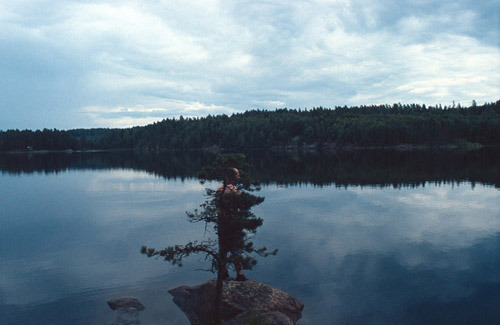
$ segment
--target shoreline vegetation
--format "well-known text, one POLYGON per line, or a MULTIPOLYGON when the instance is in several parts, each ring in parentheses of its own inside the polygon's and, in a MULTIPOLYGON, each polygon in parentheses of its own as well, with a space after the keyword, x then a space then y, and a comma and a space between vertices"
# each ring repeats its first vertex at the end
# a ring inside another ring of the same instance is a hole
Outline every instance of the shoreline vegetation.
MULTIPOLYGON (((408 144, 401 144, 393 146, 355 146, 351 145, 339 146, 332 145, 318 146, 316 144, 301 146, 294 145, 278 146, 270 148, 242 148, 246 151, 260 151, 283 152, 303 152, 303 153, 320 151, 326 153, 340 151, 358 151, 379 150, 402 151, 427 150, 477 150, 485 148, 500 148, 500 144, 487 145, 483 145, 479 143, 458 142, 453 144, 418 145, 408 144)), ((148 148, 114 149, 83 149, 77 150, 69 149, 47 150, 22 150, 0 151, 0 154, 39 154, 62 153, 70 154, 75 153, 84 153, 127 152, 146 153, 150 152, 154 153, 182 151, 206 151, 215 154, 222 152, 233 152, 229 149, 222 148, 215 146, 206 148, 171 149, 161 148, 151 150, 148 148)))
POLYGON ((434 148, 439 149, 476 149, 492 146, 500 146, 500 100, 479 106, 475 102, 469 107, 426 106, 417 104, 401 104, 352 107, 338 107, 331 109, 320 107, 309 110, 293 109, 277 109, 273 111, 253 110, 229 115, 210 115, 199 118, 170 118, 146 126, 121 129, 104 128, 61 130, 53 129, 33 130, 14 130, 0 131, 0 152, 61 152, 115 150, 161 151, 166 150, 209 150, 207 151, 265 149, 287 151, 321 151, 377 149, 413 150, 434 148))

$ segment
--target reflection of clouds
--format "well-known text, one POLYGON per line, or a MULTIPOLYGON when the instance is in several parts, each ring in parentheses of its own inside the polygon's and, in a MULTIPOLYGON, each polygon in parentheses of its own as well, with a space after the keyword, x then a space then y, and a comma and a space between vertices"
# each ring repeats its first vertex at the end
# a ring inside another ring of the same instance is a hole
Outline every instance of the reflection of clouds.
MULTIPOLYGON (((159 248, 169 245, 202 238, 204 225, 187 223, 185 211, 197 207, 203 200, 203 188, 196 180, 178 181, 168 181, 143 173, 119 170, 100 172, 86 171, 47 176, 35 175, 30 177, 30 182, 17 182, 18 177, 5 176, 10 190, 6 195, 23 192, 23 200, 30 203, 19 207, 15 199, 6 197, 5 213, 0 213, 1 230, 7 233, 20 232, 11 244, 8 237, 0 238, 2 263, 0 269, 0 296, 4 304, 26 304, 55 301, 73 294, 95 294, 100 291, 147 281, 151 277, 167 276, 181 272, 164 262, 146 258, 138 252, 142 244, 159 248), (25 217, 25 221, 17 218, 10 219, 10 211, 25 217), (47 194, 48 201, 40 200, 38 189, 47 194), (22 233, 35 232, 36 236, 30 237, 22 233), (39 212, 34 214, 25 213, 25 209, 39 212), (72 208, 62 210, 61 205, 72 208), (117 186, 120 182, 126 184, 121 187, 117 186), (17 242, 22 245, 18 252, 17 242), (15 223, 21 223, 22 229, 15 223)), ((182 271, 188 275, 200 265, 193 258, 182 271)))
MULTIPOLYGON (((476 293, 482 286, 498 282, 498 267, 484 267, 485 263, 496 264, 500 229, 498 206, 499 191, 491 187, 481 186, 472 189, 467 183, 457 187, 450 185, 399 189, 350 187, 346 190, 332 187, 314 188, 310 186, 265 190, 261 193, 267 197, 272 196, 259 211, 265 217, 264 226, 257 236, 260 244, 281 249, 277 257, 262 261, 257 270, 257 276, 297 296, 306 306, 301 324, 341 323, 399 323, 403 319, 420 319, 410 310, 421 303, 437 305, 449 314, 458 315, 465 318, 483 313, 481 306, 491 298, 476 293), (459 310, 453 310, 457 300, 468 298, 471 303, 459 310), (274 274, 276 269, 286 270, 286 274, 267 279, 269 273, 274 274)), ((428 316, 439 319, 430 308, 428 316)))
POLYGON ((167 192, 172 191, 188 193, 189 192, 203 192, 205 187, 196 180, 171 180, 167 182, 160 178, 152 176, 151 174, 144 171, 113 169, 114 170, 102 171, 98 174, 93 175, 92 180, 85 189, 90 192, 137 191, 153 192, 160 191, 167 192))
POLYGON ((163 218, 166 214, 176 216, 185 216, 185 211, 194 209, 202 202, 205 187, 196 180, 171 180, 166 182, 162 179, 143 172, 129 171, 125 173, 119 170, 114 174, 114 169, 111 173, 94 174, 85 187, 87 192, 93 199, 93 204, 98 206, 100 216, 93 221, 100 223, 120 220, 120 221, 150 218, 163 218), (151 205, 163 207, 168 213, 163 210, 151 211, 147 207, 151 205), (134 206, 130 206, 130 196, 133 196, 134 206))
MULTIPOLYGON (((405 306, 418 300, 436 296, 454 299, 471 294, 480 275, 489 281, 493 278, 492 267, 478 271, 498 250, 495 234, 500 232, 498 209, 499 190, 479 185, 472 189, 466 184, 455 188, 450 185, 399 189, 354 187, 345 188, 304 186, 266 187, 259 193, 267 199, 254 212, 265 219, 255 238, 255 245, 280 249, 279 255, 261 260, 250 276, 290 292, 307 304, 302 324, 316 324, 338 319, 350 311, 355 315, 386 308, 397 314, 405 306), (383 289, 391 284, 397 288, 383 289)), ((147 285, 152 279, 164 281, 172 286, 210 277, 208 273, 193 271, 206 263, 202 258, 194 258, 182 269, 172 267, 166 263, 149 259, 139 254, 141 244, 158 248, 202 237, 204 225, 187 223, 184 211, 196 208, 204 199, 204 187, 195 180, 179 181, 162 179, 146 173, 129 170, 105 171, 74 171, 56 175, 2 176, 9 191, 3 191, 0 234, 16 233, 20 238, 1 236, 0 295, 3 304, 23 304, 55 301, 73 295, 88 295, 98 297, 104 292, 147 285), (14 218, 8 218, 5 211, 13 211, 14 218), (18 243, 25 245, 16 252, 18 243)))
MULTIPOLYGON (((460 186, 452 188, 449 184, 442 186, 430 186, 412 189, 370 188, 350 187, 346 190, 332 187, 314 188, 309 186, 278 189, 264 189, 262 195, 267 196, 264 206, 258 208, 266 216, 264 226, 282 230, 287 235, 293 236, 296 241, 306 240, 315 243, 321 243, 321 249, 338 258, 358 252, 383 252, 392 251, 406 244, 426 243, 440 249, 469 246, 479 239, 500 232, 500 219, 498 213, 498 204, 499 192, 493 188, 479 186, 473 190, 468 186, 460 186)), ((413 259, 412 263, 419 259, 413 259)))
POLYGON ((486 205, 476 202, 468 200, 466 201, 462 200, 461 198, 455 199, 449 197, 449 192, 445 190, 437 191, 431 191, 432 193, 422 194, 424 193, 412 194, 405 196, 401 196, 398 201, 407 205, 418 207, 437 209, 454 209, 469 208, 482 209, 486 208, 486 205))
POLYGON ((483 187, 472 190, 467 186, 452 187, 448 185, 444 186, 429 186, 425 188, 407 189, 387 189, 382 191, 373 189, 352 189, 357 195, 357 202, 362 206, 367 206, 366 210, 359 214, 357 218, 381 219, 383 227, 387 229, 385 236, 399 237, 408 241, 424 241, 435 245, 458 246, 470 245, 474 240, 500 231, 500 221, 498 213, 498 204, 499 192, 492 188, 483 187), (384 210, 371 209, 375 206, 380 206, 384 204, 384 210))
MULTIPOLYGON (((500 221, 497 201, 500 196, 498 191, 492 188, 482 187, 473 190, 467 186, 460 186, 453 188, 449 186, 421 188, 413 190, 392 190, 375 192, 371 190, 367 191, 366 200, 386 201, 388 205, 397 206, 400 211, 398 219, 400 226, 396 233, 405 234, 410 241, 423 241, 447 247, 463 246, 472 244, 477 239, 498 232, 500 228, 500 221)), ((399 225, 395 222, 391 224, 399 225)))

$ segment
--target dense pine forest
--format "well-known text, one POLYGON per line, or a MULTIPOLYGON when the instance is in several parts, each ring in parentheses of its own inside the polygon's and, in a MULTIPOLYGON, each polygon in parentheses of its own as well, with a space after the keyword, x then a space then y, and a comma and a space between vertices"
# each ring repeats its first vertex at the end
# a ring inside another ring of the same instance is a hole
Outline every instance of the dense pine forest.
POLYGON ((427 106, 418 104, 404 105, 400 104, 352 107, 338 107, 331 109, 320 107, 309 110, 279 109, 274 111, 254 110, 229 115, 221 115, 196 118, 179 118, 165 119, 152 125, 122 129, 77 129, 65 131, 53 129, 35 130, 14 130, 0 131, 0 151, 47 150, 144 149, 148 150, 169 149, 182 150, 206 148, 216 146, 226 149, 249 149, 319 147, 387 147, 401 145, 416 145, 431 146, 476 144, 485 145, 500 145, 500 100, 494 103, 474 104, 469 107, 455 107, 427 106))

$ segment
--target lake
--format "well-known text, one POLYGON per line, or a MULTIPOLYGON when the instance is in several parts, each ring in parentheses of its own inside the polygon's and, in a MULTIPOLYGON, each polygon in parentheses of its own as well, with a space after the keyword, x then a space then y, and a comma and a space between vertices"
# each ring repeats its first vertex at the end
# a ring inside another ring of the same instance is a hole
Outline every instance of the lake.
MULTIPOLYGON (((248 152, 248 160, 253 166, 254 177, 263 183, 260 194, 266 200, 253 211, 265 220, 254 238, 255 245, 279 250, 278 255, 258 259, 257 267, 245 273, 249 278, 266 283, 290 293, 305 304, 301 324, 500 324, 500 150, 489 149, 473 151, 350 151, 325 154, 248 152)), ((0 160, 0 324, 108 324, 115 316, 106 303, 110 299, 127 296, 137 297, 147 308, 139 316, 143 324, 188 324, 187 319, 173 302, 167 290, 178 286, 200 284, 214 276, 196 269, 209 267, 201 257, 189 258, 182 268, 139 254, 142 245, 158 248, 204 238, 204 225, 188 223, 185 213, 199 206, 204 200, 204 187, 217 188, 217 183, 200 184, 195 177, 199 169, 214 160, 210 153, 167 153, 96 152, 88 153, 2 154, 0 160)))

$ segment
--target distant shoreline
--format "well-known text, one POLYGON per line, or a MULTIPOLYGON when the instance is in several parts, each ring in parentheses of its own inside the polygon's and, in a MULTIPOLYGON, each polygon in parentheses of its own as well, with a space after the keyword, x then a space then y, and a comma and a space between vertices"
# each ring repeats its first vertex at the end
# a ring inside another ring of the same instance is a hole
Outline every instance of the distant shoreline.
POLYGON ((84 153, 103 152, 124 151, 134 151, 134 149, 96 149, 80 150, 66 149, 64 150, 20 150, 4 151, 0 151, 0 154, 38 154, 59 153, 64 153, 68 154, 77 153, 84 153))
POLYGON ((327 145, 320 147, 316 145, 312 145, 296 146, 292 145, 282 146, 277 146, 270 148, 223 148, 217 147, 178 149, 163 148, 153 149, 143 149, 139 148, 131 149, 99 149, 77 150, 68 149, 64 150, 22 150, 0 151, 0 154, 38 154, 61 153, 69 154, 76 153, 122 152, 154 153, 165 152, 194 152, 192 151, 219 153, 219 152, 254 151, 293 152, 324 152, 347 151, 380 150, 403 151, 438 150, 479 150, 485 148, 500 148, 500 145, 484 145, 477 143, 467 143, 463 144, 449 144, 427 145, 402 144, 391 146, 361 146, 349 145, 337 146, 327 145))
POLYGON ((184 151, 195 150, 215 151, 220 150, 248 150, 255 149, 288 150, 341 150, 378 149, 415 150, 432 148, 447 149, 459 148, 472 149, 490 145, 500 145, 500 100, 494 103, 486 103, 481 106, 474 105, 470 107, 427 107, 423 105, 413 104, 376 105, 355 107, 338 107, 331 109, 320 107, 310 110, 278 109, 274 111, 251 110, 230 115, 210 115, 199 118, 168 118, 150 125, 121 129, 76 129, 64 131, 55 129, 31 130, 14 130, 0 131, 0 151, 18 151, 55 150, 63 152, 67 150, 106 150, 135 149, 145 151, 178 150, 184 151))

